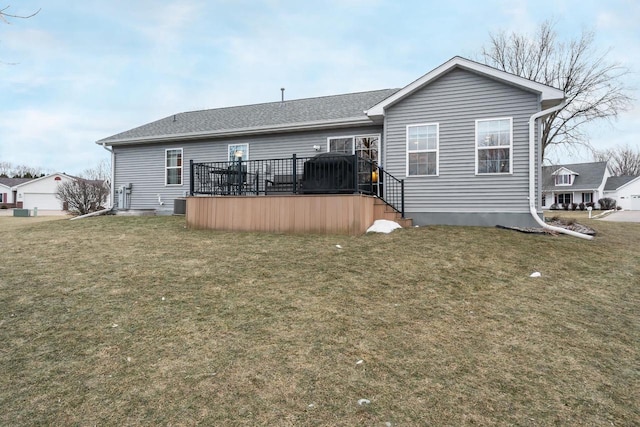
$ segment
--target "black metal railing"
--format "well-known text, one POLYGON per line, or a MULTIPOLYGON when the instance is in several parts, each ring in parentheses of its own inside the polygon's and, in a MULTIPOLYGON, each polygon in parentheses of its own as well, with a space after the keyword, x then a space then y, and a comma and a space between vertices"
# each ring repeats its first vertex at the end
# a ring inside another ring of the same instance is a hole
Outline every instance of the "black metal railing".
POLYGON ((404 217, 404 182, 392 176, 371 160, 354 155, 334 153, 325 153, 312 157, 299 157, 295 154, 290 158, 258 160, 196 163, 190 160, 190 195, 258 195, 281 194, 341 194, 358 193, 374 195, 378 197, 404 217))

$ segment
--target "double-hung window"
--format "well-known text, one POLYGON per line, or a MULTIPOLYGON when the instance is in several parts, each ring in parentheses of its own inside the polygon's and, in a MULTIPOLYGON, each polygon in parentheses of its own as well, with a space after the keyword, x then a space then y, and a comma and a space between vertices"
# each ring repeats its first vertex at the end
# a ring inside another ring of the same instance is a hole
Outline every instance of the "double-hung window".
POLYGON ((183 155, 183 148, 179 148, 175 149, 165 149, 165 185, 182 185, 183 155))
POLYGON ((439 124, 425 124, 411 125, 407 126, 406 135, 407 146, 406 151, 407 176, 421 176, 438 175, 439 171, 439 124))
POLYGON ((498 119, 476 120, 476 174, 507 174, 512 172, 512 118, 500 118, 498 119))

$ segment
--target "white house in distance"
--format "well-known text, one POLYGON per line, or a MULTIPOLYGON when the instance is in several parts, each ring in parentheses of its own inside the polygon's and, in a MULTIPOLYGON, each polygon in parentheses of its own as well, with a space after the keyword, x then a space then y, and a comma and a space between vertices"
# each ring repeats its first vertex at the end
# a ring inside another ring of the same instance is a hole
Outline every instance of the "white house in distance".
MULTIPOLYGON (((70 182, 83 179, 63 173, 54 173, 38 178, 0 178, 0 207, 3 209, 20 208, 32 210, 36 208, 41 211, 47 211, 51 213, 61 213, 67 210, 65 205, 56 196, 59 185, 66 182, 70 182)), ((110 195, 108 192, 106 198, 103 202, 103 206, 111 206, 110 195)), ((89 180, 90 183, 102 183, 102 181, 97 181, 89 180)), ((109 180, 103 183, 108 187, 110 184, 109 180)))
POLYGON ((33 180, 33 178, 16 178, 0 177, 0 206, 4 206, 7 208, 20 207, 16 205, 17 192, 16 186, 27 182, 33 180))
POLYGON ((607 168, 607 162, 583 163, 548 166, 542 167, 542 209, 548 209, 555 204, 560 208, 565 204, 593 203, 597 206, 598 199, 609 198, 616 200, 618 206, 628 210, 640 210, 640 177, 628 176, 612 176, 607 168))
POLYGON ((32 209, 61 211, 64 210, 63 204, 56 196, 58 185, 64 182, 74 181, 76 177, 72 177, 63 173, 55 173, 31 180, 15 186, 14 189, 16 193, 16 201, 19 206, 21 203, 23 209, 32 209))
POLYGON ((0 205, 5 207, 9 205, 12 205, 12 191, 11 186, 7 185, 2 182, 0 182, 0 205))
POLYGON ((611 198, 616 200, 617 206, 619 206, 626 210, 640 210, 640 176, 616 176, 614 177, 609 177, 604 189, 604 196, 611 198))

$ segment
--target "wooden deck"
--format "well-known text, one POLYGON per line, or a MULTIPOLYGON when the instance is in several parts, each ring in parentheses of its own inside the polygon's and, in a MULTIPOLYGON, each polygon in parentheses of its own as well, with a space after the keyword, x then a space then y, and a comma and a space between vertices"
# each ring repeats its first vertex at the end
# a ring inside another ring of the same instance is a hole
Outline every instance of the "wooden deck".
POLYGON ((187 197, 186 214, 187 227, 195 229, 208 229, 234 231, 254 231, 288 233, 341 234, 356 235, 364 234, 376 219, 381 219, 380 214, 383 210, 376 206, 379 202, 375 197, 357 194, 347 194, 343 195, 279 195, 257 196, 225 196, 187 197))

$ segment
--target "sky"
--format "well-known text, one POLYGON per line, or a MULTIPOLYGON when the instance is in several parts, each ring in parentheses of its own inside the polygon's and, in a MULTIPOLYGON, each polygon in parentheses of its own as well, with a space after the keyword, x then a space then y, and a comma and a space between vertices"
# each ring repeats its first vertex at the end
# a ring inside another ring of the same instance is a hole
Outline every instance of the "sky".
MULTIPOLYGON (((380 89, 403 87, 456 55, 476 60, 492 34, 501 31, 533 32, 543 20, 554 20, 559 39, 565 42, 578 37, 583 29, 595 31, 595 48, 632 71, 623 81, 635 99, 632 108, 612 122, 604 121, 588 126, 589 142, 599 150, 624 145, 640 148, 640 0, 539 0, 435 1, 369 0, 263 1, 225 0, 0 0, 0 8, 8 6, 7 13, 26 15, 41 10, 34 18, 0 21, 0 160, 76 175, 110 157, 95 141, 179 112, 276 101, 281 97, 280 87, 286 87, 285 98, 294 99, 380 89)), ((561 151, 550 153, 552 161, 568 163, 592 160, 588 151, 561 151)))

